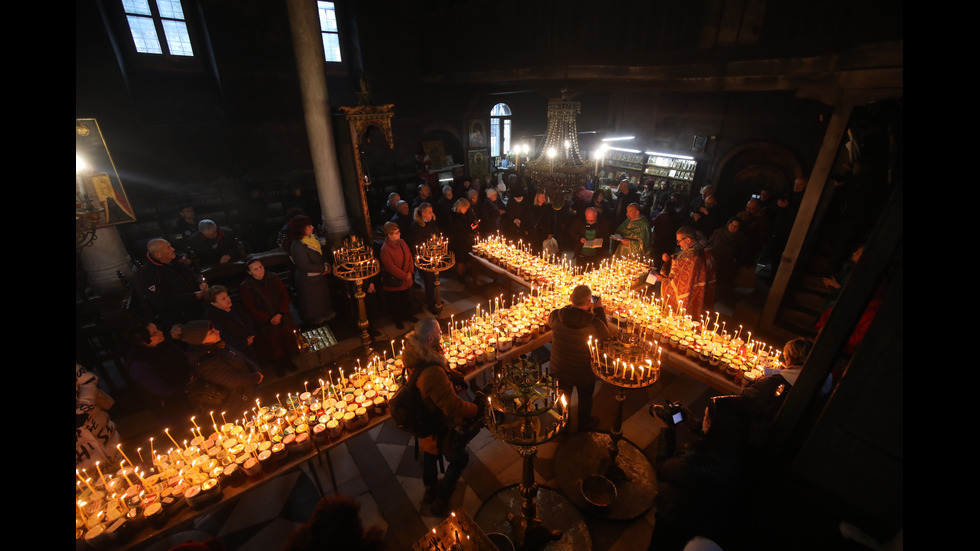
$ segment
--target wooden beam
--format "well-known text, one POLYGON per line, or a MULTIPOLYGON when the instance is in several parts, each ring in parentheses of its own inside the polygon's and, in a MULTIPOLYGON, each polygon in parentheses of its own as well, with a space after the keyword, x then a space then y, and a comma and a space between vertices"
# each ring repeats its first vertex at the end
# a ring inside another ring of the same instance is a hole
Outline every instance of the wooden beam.
POLYGON ((782 304, 782 299, 797 268, 797 263, 808 233, 817 227, 813 224, 821 198, 826 188, 833 185, 830 181, 830 175, 853 108, 849 105, 837 105, 835 107, 813 170, 810 175, 807 187, 797 216, 778 266, 773 266, 777 271, 759 321, 759 330, 766 333, 776 332, 775 320, 782 304))

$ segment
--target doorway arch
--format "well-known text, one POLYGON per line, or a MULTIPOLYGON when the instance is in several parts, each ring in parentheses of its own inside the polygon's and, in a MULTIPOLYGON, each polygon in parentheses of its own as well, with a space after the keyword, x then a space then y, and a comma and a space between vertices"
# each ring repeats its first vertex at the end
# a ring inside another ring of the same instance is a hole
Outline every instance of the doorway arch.
POLYGON ((781 145, 769 142, 750 142, 734 148, 721 158, 718 166, 717 191, 726 205, 737 210, 742 207, 750 195, 757 194, 763 189, 770 189, 774 196, 779 196, 792 189, 793 181, 803 174, 802 166, 796 154, 781 145))

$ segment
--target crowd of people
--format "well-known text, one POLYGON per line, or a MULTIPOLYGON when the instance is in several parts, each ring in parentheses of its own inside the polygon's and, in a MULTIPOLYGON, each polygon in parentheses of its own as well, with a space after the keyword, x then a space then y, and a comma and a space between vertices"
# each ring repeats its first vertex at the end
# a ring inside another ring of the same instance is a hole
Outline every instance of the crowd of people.
MULTIPOLYGON (((547 193, 512 175, 505 185, 482 187, 478 180, 466 178, 437 190, 421 183, 410 198, 391 192, 371 221, 383 239, 375 250, 382 273, 365 283, 371 335, 379 335, 374 321, 386 311, 398 330, 418 321, 413 289, 424 288, 423 308, 437 314, 435 276, 416 267, 412 251, 434 236, 445 235, 456 258, 455 274, 466 287, 475 283, 468 256, 478 237, 498 234, 527 243, 533 252, 573 251, 578 265, 593 266, 605 258, 625 256, 650 258, 651 277, 669 306, 693 312, 711 309, 716 299, 729 300, 742 271, 754 272, 755 263, 779 256, 802 200, 807 180, 799 178, 789 193, 777 199, 766 191, 746 201, 745 209, 726 219, 711 185, 703 187, 689 202, 647 180, 638 189, 625 178, 615 186, 580 190, 569 202, 556 209, 547 193)), ((132 377, 162 415, 182 381, 201 375, 176 357, 172 340, 185 341, 182 347, 202 345, 208 334, 179 337, 179 326, 202 320, 212 325, 221 345, 242 355, 232 370, 258 379, 263 368, 281 375, 293 368, 297 331, 326 324, 345 311, 343 297, 353 297, 353 290, 332 277, 333 254, 324 237, 317 234, 315 220, 296 207, 286 214, 280 244, 292 262, 292 294, 279 276, 265 267, 262 257, 252 257, 231 230, 209 219, 195 220, 193 207, 183 207, 178 214, 182 233, 179 252, 167 238, 150 239, 140 277, 142 292, 153 315, 133 329, 132 377), (206 283, 201 267, 242 264, 242 279, 237 288, 206 283)), ((568 323, 576 324, 574 312, 566 312, 568 323)))
MULTIPOLYGON (((412 251, 436 235, 445 235, 456 258, 455 274, 465 286, 474 283, 468 257, 478 237, 497 234, 525 242, 535 252, 573 251, 577 265, 594 266, 603 259, 627 256, 648 258, 661 295, 669 306, 697 312, 712 308, 715 300, 730 298, 740 271, 780 257, 807 184, 801 177, 786 196, 775 199, 765 192, 746 201, 745 209, 728 218, 708 185, 689 201, 645 183, 638 189, 625 179, 612 189, 580 190, 568 204, 556 209, 545 192, 512 178, 506 186, 482 188, 469 179, 437 189, 420 184, 411 198, 392 192, 371 220, 383 239, 376 251, 382 273, 365 283, 372 335, 375 318, 385 309, 398 330, 415 325, 405 338, 405 371, 428 405, 444 419, 444 430, 420 441, 425 489, 423 499, 438 514, 446 514, 454 488, 469 458, 464 445, 450 437, 454 427, 481 414, 479 405, 460 397, 466 386, 455 378, 439 345, 441 329, 434 317, 416 318, 411 290, 424 287, 423 307, 436 314, 434 276, 417 269, 412 251), (437 465, 441 457, 449 463, 440 481, 437 465)), ((140 288, 154 315, 132 326, 126 370, 151 410, 166 426, 208 409, 236 411, 253 402, 267 369, 282 376, 294 366, 297 330, 324 325, 343 313, 334 300, 345 284, 332 277, 332 252, 313 219, 297 209, 286 215, 281 246, 293 263, 293 296, 278 274, 267 269, 262 256, 250 256, 231 230, 207 219, 195 221, 192 207, 180 210, 184 252, 162 237, 148 241, 140 288), (227 286, 205 282, 200 267, 242 263, 242 280, 233 294, 227 286)), ((674 449, 670 424, 657 473, 666 484, 658 511, 674 531, 655 534, 655 541, 678 541, 726 527, 710 504, 730 504, 748 421, 772 419, 810 350, 808 341, 791 341, 784 350, 785 370, 768 374, 736 400, 714 400, 705 413, 702 439, 681 453, 674 449), (688 489, 693 472, 713 479, 688 489)), ((550 362, 564 394, 577 396, 577 430, 596 428, 592 404, 596 383, 585 342, 610 335, 601 299, 582 284, 571 293, 568 305, 551 313, 548 323, 554 334, 550 362)), ((92 389, 96 380, 80 366, 77 370, 77 430, 87 437, 76 447, 81 461, 110 455, 116 431, 92 389)), ((841 281, 829 277, 827 287, 839 288, 841 281)))

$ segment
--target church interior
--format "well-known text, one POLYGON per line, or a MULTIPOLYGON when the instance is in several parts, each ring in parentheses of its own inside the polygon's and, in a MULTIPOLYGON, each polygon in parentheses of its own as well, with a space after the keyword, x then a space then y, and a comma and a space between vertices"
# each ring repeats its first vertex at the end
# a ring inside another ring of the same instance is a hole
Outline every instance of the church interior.
MULTIPOLYGON (((289 208, 302 208, 334 254, 356 236, 377 250, 385 239, 380 213, 393 193, 410 202, 424 185, 437 195, 444 185, 499 189, 511 201, 514 181, 547 190, 556 211, 576 215, 578 188, 554 177, 556 160, 594 194, 617 196, 620 180, 673 192, 685 205, 711 186, 722 223, 746 208, 746 201, 799 194, 798 214, 786 227, 782 249, 759 259, 733 292, 707 309, 728 325, 779 349, 796 336, 816 339, 805 366, 752 459, 758 466, 734 536, 717 549, 900 549, 903 523, 903 4, 878 0, 811 2, 752 0, 641 1, 339 0, 88 0, 76 3, 76 156, 90 155, 104 179, 76 177, 76 363, 97 376, 99 389, 116 400, 109 412, 128 455, 154 435, 158 445, 170 435, 134 387, 127 370, 127 328, 151 315, 139 279, 153 241, 163 238, 181 250, 181 211, 186 208, 240 237, 241 257, 208 276, 209 284, 224 283, 237 304, 247 256, 268 255, 267 268, 283 277, 295 305, 295 267, 282 247, 289 208), (556 104, 577 110, 563 149, 549 152, 556 104), (829 311, 825 284, 858 246, 863 252, 829 311), (84 202, 87 184, 98 193, 98 214, 84 202), (819 396, 819 386, 832 373, 835 385, 829 396, 819 396), (653 165, 662 156, 680 162, 668 170, 653 165)), ((185 542, 217 538, 224 549, 278 549, 315 511, 319 498, 340 493, 357 499, 364 527, 381 527, 384 549, 439 549, 431 535, 451 522, 475 522, 480 532, 509 534, 500 514, 529 479, 537 485, 537 511, 549 524, 565 523, 561 538, 535 546, 519 531, 509 533, 510 549, 657 549, 655 495, 623 517, 569 496, 566 471, 584 434, 628 443, 640 462, 655 463, 663 425, 650 406, 674 400, 701 412, 727 389, 664 364, 656 382, 618 397, 615 386, 600 382, 593 404, 598 432, 568 430, 538 447, 530 472, 526 452, 485 429, 468 443, 470 461, 453 496, 450 521, 423 502, 422 470, 411 436, 385 418, 319 446, 310 458, 246 484, 196 512, 184 508, 161 528, 146 528, 108 548, 163 551, 185 542)), ((361 301, 337 279, 332 289, 337 318, 328 324, 328 347, 294 362, 300 370, 264 370, 261 399, 268 405, 339 369, 358 369, 368 347, 394 359, 397 341, 414 328, 361 301)), ((466 280, 444 271, 438 312, 425 308, 425 275, 420 271, 410 292, 416 315, 437 318, 445 332, 511 293, 535 292, 492 265, 466 280)), ((575 246, 563 232, 558 255, 573 263, 575 246)), ((550 343, 527 351, 547 368, 550 343)), ((76 531, 77 549, 98 548, 76 531)), ((190 421, 178 432, 194 435, 190 421)), ((467 543, 459 549, 493 549, 467 543)))

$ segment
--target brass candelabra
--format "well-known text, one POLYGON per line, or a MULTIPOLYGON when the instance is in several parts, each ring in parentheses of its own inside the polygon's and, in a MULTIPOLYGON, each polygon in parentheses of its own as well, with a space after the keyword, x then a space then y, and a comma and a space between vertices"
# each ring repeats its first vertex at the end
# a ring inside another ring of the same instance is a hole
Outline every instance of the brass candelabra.
POLYGON ((599 379, 618 388, 616 398, 617 406, 614 414, 609 451, 610 460, 604 476, 615 483, 625 481, 624 471, 617 463, 621 441, 623 437, 622 428, 623 413, 627 389, 638 389, 645 388, 657 382, 661 371, 660 348, 658 344, 643 340, 644 332, 640 326, 630 323, 627 327, 621 328, 615 336, 599 341, 590 341, 589 346, 592 356, 592 370, 599 379))
POLYGON ((567 399, 559 390, 557 380, 544 370, 536 360, 524 354, 502 367, 491 384, 486 411, 486 426, 497 437, 512 445, 517 446, 523 459, 522 481, 519 488, 523 503, 520 516, 508 512, 507 519, 515 531, 515 541, 521 549, 533 549, 542 547, 548 542, 561 538, 561 532, 545 527, 537 512, 536 498, 538 487, 534 480, 533 459, 537 452, 537 445, 545 443, 559 434, 568 422, 568 410, 567 399))
POLYGON ((366 309, 364 301, 366 295, 363 289, 364 281, 380 273, 380 263, 374 258, 371 250, 359 237, 352 235, 344 239, 343 247, 334 251, 335 264, 334 275, 338 278, 355 284, 355 298, 358 304, 358 313, 359 317, 358 326, 361 331, 361 338, 365 351, 369 356, 373 351, 371 347, 372 339, 368 331, 369 322, 367 318, 366 309))
POLYGON ((455 255, 448 248, 449 240, 439 235, 431 238, 417 247, 416 256, 416 263, 419 269, 433 274, 435 291, 435 312, 437 316, 441 313, 443 306, 440 293, 440 287, 439 272, 448 270, 455 265, 455 255))

